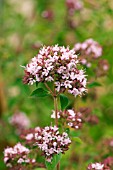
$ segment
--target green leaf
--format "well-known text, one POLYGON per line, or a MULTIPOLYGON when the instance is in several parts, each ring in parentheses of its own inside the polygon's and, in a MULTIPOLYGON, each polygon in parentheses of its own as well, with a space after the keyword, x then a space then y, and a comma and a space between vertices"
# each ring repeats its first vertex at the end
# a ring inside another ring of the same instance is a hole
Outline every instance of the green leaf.
POLYGON ((67 106, 69 101, 67 97, 65 95, 61 94, 60 93, 60 97, 61 109, 64 110, 67 106))
POLYGON ((65 128, 67 129, 65 130, 68 135, 70 134, 70 129, 69 128, 65 128))
POLYGON ((35 90, 31 93, 32 98, 33 97, 44 97, 50 95, 50 93, 42 88, 39 88, 35 90))
POLYGON ((88 87, 91 88, 95 87, 102 86, 100 83, 96 82, 90 82, 92 83, 88 84, 88 87))
POLYGON ((71 130, 69 134, 70 137, 79 137, 81 134, 81 132, 79 131, 71 130))
POLYGON ((74 137, 72 138, 73 140, 74 141, 80 144, 83 144, 83 141, 78 137, 74 137))
POLYGON ((61 152, 60 154, 54 155, 52 161, 50 162, 45 161, 45 162, 47 169, 48 170, 54 170, 61 158, 61 152))

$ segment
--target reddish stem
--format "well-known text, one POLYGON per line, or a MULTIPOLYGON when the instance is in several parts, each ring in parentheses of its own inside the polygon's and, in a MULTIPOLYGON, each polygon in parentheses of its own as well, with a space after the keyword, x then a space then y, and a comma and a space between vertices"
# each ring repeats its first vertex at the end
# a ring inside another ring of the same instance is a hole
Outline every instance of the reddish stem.
POLYGON ((54 96, 54 103, 55 115, 55 124, 58 128, 58 114, 57 116, 58 109, 57 96, 54 96))
MULTIPOLYGON (((54 99, 54 103, 55 117, 55 124, 58 128, 58 104, 57 97, 55 89, 54 90, 54 94, 53 92, 50 88, 46 83, 44 83, 46 87, 50 92, 54 99)), ((59 170, 60 170, 60 161, 57 165, 56 169, 59 170)))

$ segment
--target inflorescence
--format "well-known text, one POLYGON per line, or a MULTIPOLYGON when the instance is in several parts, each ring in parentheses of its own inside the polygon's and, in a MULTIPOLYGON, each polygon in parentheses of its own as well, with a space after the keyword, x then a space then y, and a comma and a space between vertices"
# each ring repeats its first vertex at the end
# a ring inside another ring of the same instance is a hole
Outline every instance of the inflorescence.
POLYGON ((39 53, 35 56, 37 57, 32 58, 31 62, 25 67, 25 75, 23 79, 23 81, 25 84, 29 84, 31 85, 35 83, 36 82, 41 82, 45 83, 49 82, 53 82, 54 86, 55 86, 55 90, 59 93, 65 92, 66 88, 68 91, 68 92, 72 94, 76 97, 77 95, 81 95, 85 92, 87 91, 86 88, 86 83, 87 81, 86 76, 84 72, 84 70, 78 68, 79 66, 79 61, 76 54, 74 50, 70 50, 68 46, 66 49, 63 45, 63 47, 56 45, 54 46, 47 46, 49 47, 44 46, 43 48, 39 50, 39 53))
POLYGON ((105 164, 103 163, 91 163, 90 165, 89 163, 87 170, 111 170, 111 168, 105 164))
POLYGON ((40 128, 38 127, 34 129, 30 129, 32 130, 30 131, 29 132, 22 135, 22 138, 26 140, 26 143, 31 145, 32 143, 32 146, 38 146, 38 147, 42 152, 48 162, 51 162, 52 159, 55 154, 58 154, 63 153, 67 150, 69 149, 69 144, 70 146, 71 141, 68 136, 68 134, 64 132, 61 135, 59 132, 58 128, 55 126, 51 127, 53 126, 48 126, 44 128, 40 128))
POLYGON ((30 125, 30 121, 26 114, 22 112, 15 112, 12 116, 12 118, 11 116, 9 120, 10 124, 12 124, 15 128, 16 126, 16 129, 20 132, 24 129, 28 128, 30 125))
POLYGON ((76 43, 74 47, 75 52, 80 55, 80 60, 81 64, 85 65, 87 67, 91 67, 92 60, 98 59, 102 54, 102 47, 99 45, 100 44, 92 39, 88 39, 86 40, 82 43, 76 43))
MULTIPOLYGON (((68 109, 70 110, 61 111, 61 110, 57 113, 58 117, 59 118, 63 119, 65 121, 66 125, 67 125, 72 128, 76 129, 80 129, 82 125, 82 119, 81 118, 82 116, 80 112, 75 112, 74 110, 68 109)), ((51 116, 51 118, 54 118, 55 120, 55 112, 54 110, 51 116)))
POLYGON ((13 147, 9 147, 4 150, 4 161, 7 167, 11 167, 18 164, 27 163, 27 164, 30 163, 35 163, 35 159, 32 159, 28 158, 28 155, 30 152, 31 151, 20 143, 18 143, 13 147))

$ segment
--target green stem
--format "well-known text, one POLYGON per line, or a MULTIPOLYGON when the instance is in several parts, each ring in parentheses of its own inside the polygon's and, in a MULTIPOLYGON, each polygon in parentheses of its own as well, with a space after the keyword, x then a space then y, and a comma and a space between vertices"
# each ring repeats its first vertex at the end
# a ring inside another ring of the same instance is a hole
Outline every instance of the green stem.
MULTIPOLYGON (((56 92, 54 88, 54 94, 53 92, 50 88, 46 83, 44 83, 46 87, 50 92, 53 97, 54 101, 54 105, 55 115, 55 124, 58 128, 58 101, 57 96, 59 95, 56 95, 56 92)), ((60 161, 57 165, 56 169, 59 170, 60 170, 60 161)))
POLYGON ((58 113, 57 115, 58 109, 58 105, 57 96, 54 96, 54 103, 55 115, 55 124, 58 128, 58 113))

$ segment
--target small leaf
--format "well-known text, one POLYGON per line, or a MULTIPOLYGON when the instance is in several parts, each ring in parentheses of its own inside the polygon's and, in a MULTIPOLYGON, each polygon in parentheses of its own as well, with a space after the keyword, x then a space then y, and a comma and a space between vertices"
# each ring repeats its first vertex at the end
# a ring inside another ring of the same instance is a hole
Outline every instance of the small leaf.
POLYGON ((66 130, 65 130, 68 135, 69 135, 70 131, 69 127, 68 129, 67 127, 66 130))
POLYGON ((47 91, 42 88, 39 88, 35 90, 31 93, 31 96, 36 97, 44 97, 50 95, 48 91, 47 91))
POLYGON ((61 158, 61 153, 59 154, 54 155, 54 156, 51 162, 46 162, 48 161, 45 162, 47 169, 48 170, 54 170, 61 158))
POLYGON ((83 141, 78 137, 73 137, 73 141, 77 142, 78 143, 83 144, 83 141))
POLYGON ((64 110, 67 106, 69 101, 67 97, 65 95, 61 94, 60 93, 60 97, 61 109, 64 110))
POLYGON ((88 87, 91 88, 95 87, 102 86, 100 83, 96 82, 90 82, 92 83, 88 84, 88 87))

